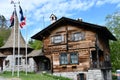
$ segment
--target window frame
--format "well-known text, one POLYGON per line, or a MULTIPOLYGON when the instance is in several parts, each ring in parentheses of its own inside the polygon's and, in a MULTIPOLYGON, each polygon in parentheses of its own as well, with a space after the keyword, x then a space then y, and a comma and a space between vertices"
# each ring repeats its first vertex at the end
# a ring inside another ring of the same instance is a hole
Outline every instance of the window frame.
POLYGON ((69 64, 68 58, 68 54, 66 53, 61 53, 60 56, 60 65, 65 65, 69 64), (63 59, 64 57, 63 61, 64 60, 63 62, 65 63, 62 63, 62 58, 63 54, 64 55, 63 59), (67 61, 67 62, 66 63, 66 61, 67 61))
MULTIPOLYGON (((15 65, 18 65, 18 57, 16 57, 15 60, 15 65)), ((22 60, 20 56, 19 59, 19 65, 22 65, 22 60)))
POLYGON ((78 54, 77 52, 71 52, 70 55, 70 64, 77 64, 79 63, 79 59, 78 54), (71 55, 74 55, 73 59, 72 59, 71 55), (74 62, 74 63, 71 61, 74 60, 74 62), (76 60, 78 62, 75 63, 76 60), (76 54, 76 55, 75 56, 75 54, 76 54))
POLYGON ((59 44, 63 42, 64 40, 64 36, 60 34, 52 36, 51 37, 51 43, 54 44, 59 44))
POLYGON ((78 52, 71 52, 69 53, 60 53, 60 55, 59 59, 60 65, 64 65, 73 64, 78 64, 79 62, 79 56, 78 52), (62 55, 66 55, 66 60, 64 56, 64 60, 63 58, 64 62, 63 60, 64 63, 62 63, 62 55), (71 56, 72 54, 76 54, 74 58, 72 60, 71 56), (74 63, 72 62, 74 59, 74 63), (68 60, 67 61, 67 62, 64 61, 68 60), (75 63, 75 61, 76 61, 76 62, 75 63))
POLYGON ((72 32, 71 41, 81 41, 85 39, 85 33, 83 32, 74 32, 73 34, 72 32))

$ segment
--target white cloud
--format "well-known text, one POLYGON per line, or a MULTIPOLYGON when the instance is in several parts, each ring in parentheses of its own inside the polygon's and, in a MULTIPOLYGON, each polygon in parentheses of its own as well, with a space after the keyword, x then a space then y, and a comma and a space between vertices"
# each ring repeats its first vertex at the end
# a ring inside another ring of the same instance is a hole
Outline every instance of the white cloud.
MULTIPOLYGON (((41 24, 43 20, 43 15, 44 17, 44 19, 46 23, 47 24, 49 20, 49 16, 53 13, 58 17, 67 16, 65 17, 70 17, 78 13, 76 13, 78 10, 78 12, 83 11, 85 11, 95 6, 99 6, 107 4, 116 4, 116 7, 120 7, 120 0, 16 0, 14 1, 19 1, 21 2, 21 6, 24 12, 24 16, 25 14, 27 17, 27 25, 30 29, 32 25, 32 27, 31 31, 30 31, 32 35, 36 33, 36 31, 40 30, 40 29, 35 29, 38 25, 39 27, 40 28, 43 24, 41 24), (35 30, 33 32, 33 27, 35 30), (25 10, 27 10, 26 14, 25 11, 25 10), (72 11, 77 11, 75 12, 72 11)), ((7 19, 10 18, 11 15, 13 10, 13 5, 10 4, 10 0, 9 1, 7 0, 1 0, 0 5, 0 14, 3 14, 7 19)), ((17 10, 19 10, 18 7, 17 10)))
MULTIPOLYGON (((103 5, 107 3, 113 4, 117 4, 117 8, 118 7, 120 6, 120 0, 28 0, 30 1, 24 0, 20 0, 22 8, 23 8, 23 11, 27 10, 27 14, 26 14, 29 19, 33 19, 38 21, 42 18, 41 17, 45 16, 45 18, 49 17, 51 13, 55 13, 55 14, 60 17, 62 16, 66 16, 64 15, 71 16, 75 14, 73 13, 69 13, 72 12, 74 10, 80 11, 83 10, 87 10, 92 7, 95 6, 99 6, 103 5)), ((8 1, 6 0, 2 0, 0 4, 0 12, 1 14, 5 14, 5 15, 8 19, 11 14, 13 9, 13 5, 10 4, 10 0, 8 1)), ((19 0, 14 0, 17 1, 19 0)))
POLYGON ((96 3, 96 5, 100 6, 106 4, 107 3, 120 5, 120 0, 97 0, 96 3))

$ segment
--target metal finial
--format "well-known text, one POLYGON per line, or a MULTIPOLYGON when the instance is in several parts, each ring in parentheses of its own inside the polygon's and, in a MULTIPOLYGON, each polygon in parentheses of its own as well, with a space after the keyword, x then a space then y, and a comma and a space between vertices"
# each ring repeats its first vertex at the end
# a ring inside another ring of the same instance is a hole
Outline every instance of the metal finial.
POLYGON ((11 0, 11 4, 14 4, 14 2, 15 1, 11 0))

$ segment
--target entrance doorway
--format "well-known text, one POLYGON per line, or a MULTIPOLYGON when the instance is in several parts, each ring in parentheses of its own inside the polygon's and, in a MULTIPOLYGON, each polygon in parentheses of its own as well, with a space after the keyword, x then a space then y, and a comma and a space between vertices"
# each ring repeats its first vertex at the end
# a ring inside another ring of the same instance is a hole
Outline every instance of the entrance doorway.
POLYGON ((34 57, 34 59, 37 65, 37 72, 44 71, 51 71, 51 66, 49 58, 48 58, 44 56, 37 56, 39 57, 34 57))

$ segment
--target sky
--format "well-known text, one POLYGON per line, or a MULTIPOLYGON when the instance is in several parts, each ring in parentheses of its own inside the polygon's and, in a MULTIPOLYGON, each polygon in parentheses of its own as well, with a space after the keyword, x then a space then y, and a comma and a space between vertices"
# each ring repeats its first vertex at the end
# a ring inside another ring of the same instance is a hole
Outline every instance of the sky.
MULTIPOLYGON (((21 30, 23 37, 26 38, 26 36, 25 34, 27 29, 27 41, 34 35, 46 27, 51 24, 50 21, 50 16, 51 14, 55 14, 57 17, 59 19, 64 16, 72 19, 76 19, 81 18, 83 21, 95 24, 101 25, 105 25, 105 17, 110 14, 112 14, 116 11, 120 10, 120 0, 13 0, 16 4, 16 8, 18 15, 18 19, 19 17, 19 5, 18 3, 19 1, 22 8, 24 16, 26 16, 26 24, 21 30)), ((7 20, 9 20, 11 16, 14 9, 14 5, 9 3, 11 3, 11 0, 0 0, 0 15, 4 15, 7 20)))

